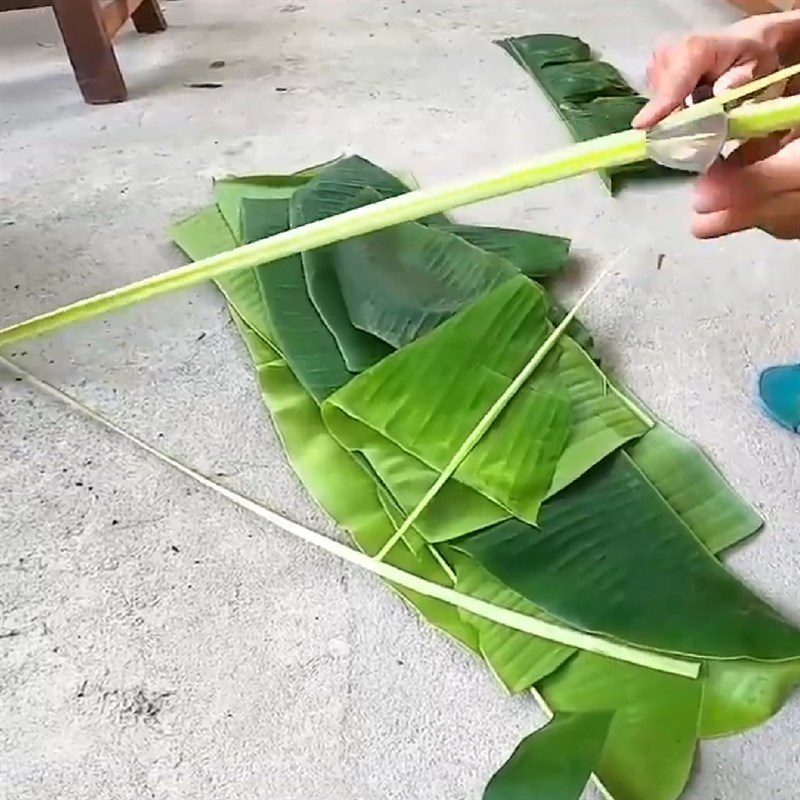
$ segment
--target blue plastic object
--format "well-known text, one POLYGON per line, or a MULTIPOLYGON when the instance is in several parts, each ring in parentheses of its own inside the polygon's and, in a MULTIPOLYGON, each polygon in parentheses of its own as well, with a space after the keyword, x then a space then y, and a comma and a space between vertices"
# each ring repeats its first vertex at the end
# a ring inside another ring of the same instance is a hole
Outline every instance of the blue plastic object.
POLYGON ((800 364, 775 366, 764 370, 759 377, 758 387, 760 400, 765 412, 780 425, 791 430, 796 433, 800 433, 800 364))

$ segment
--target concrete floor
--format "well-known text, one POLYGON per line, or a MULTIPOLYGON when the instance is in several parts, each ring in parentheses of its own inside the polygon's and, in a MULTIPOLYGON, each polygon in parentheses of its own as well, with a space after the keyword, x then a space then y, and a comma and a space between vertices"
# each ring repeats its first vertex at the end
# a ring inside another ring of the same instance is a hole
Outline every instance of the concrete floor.
MULTIPOLYGON (((529 699, 504 697, 488 672, 420 621, 374 580, 263 526, 3 373, 0 388, 3 460, 0 484, 2 637, 2 796, 11 800, 321 800, 456 800, 478 797, 489 775, 540 717, 529 699)), ((566 132, 527 77, 491 41, 503 35, 555 30, 582 36, 640 85, 647 54, 659 36, 729 22, 734 12, 718 0, 629 2, 501 2, 177 0, 165 4, 171 30, 153 38, 122 34, 117 49, 133 97, 125 105, 89 108, 82 103, 49 12, 4 14, 0 25, 2 110, 2 315, 7 323, 177 264, 182 260, 166 241, 165 225, 208 201, 212 174, 290 170, 352 150, 431 183, 517 160, 566 143, 566 132), (191 89, 185 82, 219 79, 220 90, 191 89)), ((567 298, 626 243, 633 248, 584 313, 616 371, 658 415, 700 443, 768 520, 767 531, 729 560, 742 578, 795 620, 800 620, 799 441, 764 419, 752 403, 758 368, 798 357, 799 249, 752 232, 709 244, 688 238, 686 185, 638 187, 611 201, 596 176, 586 177, 461 212, 462 219, 518 225, 572 236, 585 268, 563 287, 567 298)), ((284 461, 219 294, 206 286, 13 349, 18 360, 171 453, 325 531, 333 527, 311 504, 284 461)), ((800 777, 800 702, 796 696, 773 721, 751 734, 705 745, 688 799, 775 800, 795 798, 800 777)))

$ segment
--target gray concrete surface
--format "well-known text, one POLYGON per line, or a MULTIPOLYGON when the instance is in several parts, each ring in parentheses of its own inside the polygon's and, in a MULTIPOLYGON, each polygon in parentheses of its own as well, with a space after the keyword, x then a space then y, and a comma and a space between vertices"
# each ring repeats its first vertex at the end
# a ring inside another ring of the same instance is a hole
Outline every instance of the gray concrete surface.
MULTIPOLYGON (((10 800, 378 800, 458 800, 478 797, 487 778, 521 737, 542 720, 529 699, 504 697, 487 671, 418 620, 377 582, 256 522, 3 373, 0 383, 2 438, 1 518, 2 796, 10 800)), ((645 59, 658 36, 722 24, 734 16, 724 2, 357 2, 177 0, 166 4, 171 30, 154 38, 122 34, 117 49, 133 97, 124 106, 88 108, 80 100, 53 22, 46 11, 4 15, 0 21, 2 117, 2 315, 12 321, 177 264, 181 259, 166 241, 164 226, 208 201, 210 177, 229 172, 288 171, 353 149, 391 168, 410 168, 427 184, 508 162, 566 143, 565 131, 526 76, 491 41, 503 35, 556 30, 582 35, 640 86, 645 59), (184 83, 212 79, 225 84, 218 90, 187 89, 184 83)), ((616 372, 662 417, 699 442, 768 520, 767 531, 729 560, 741 577, 794 619, 800 620, 799 442, 764 419, 752 403, 757 369, 798 355, 799 249, 752 232, 709 244, 689 239, 686 186, 638 187, 612 202, 594 175, 460 212, 463 219, 519 225, 572 236, 584 267, 563 289, 567 298, 627 242, 633 249, 585 312, 616 372)), ((211 287, 203 287, 16 348, 17 359, 170 452, 332 534, 332 526, 309 501, 284 461, 221 299, 211 287)), ((790 800, 800 781, 800 703, 796 696, 773 721, 750 734, 705 745, 688 798, 696 800, 790 800)))

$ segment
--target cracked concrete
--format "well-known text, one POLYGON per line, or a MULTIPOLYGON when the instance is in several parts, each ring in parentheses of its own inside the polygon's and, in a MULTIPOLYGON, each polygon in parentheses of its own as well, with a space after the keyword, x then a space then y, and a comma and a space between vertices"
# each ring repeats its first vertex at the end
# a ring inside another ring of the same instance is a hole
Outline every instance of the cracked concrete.
MULTIPOLYGON (((504 697, 487 671, 423 623, 375 581, 263 526, 3 373, 0 390, 3 462, 0 486, 1 785, 8 800, 318 800, 458 800, 478 797, 489 775, 541 717, 528 699, 504 697)), ((88 108, 81 102, 49 12, 4 13, 0 27, 2 108, 2 316, 16 320, 180 263, 164 234, 165 225, 208 201, 210 177, 228 172, 289 171, 353 149, 390 168, 412 168, 420 182, 435 183, 565 144, 566 132, 528 78, 491 41, 499 36, 556 30, 581 35, 639 84, 650 48, 661 35, 723 24, 734 12, 718 0, 630 2, 301 2, 178 0, 165 4, 171 30, 154 38, 123 33, 117 47, 132 97, 124 106, 88 108), (222 82, 219 90, 191 89, 185 83, 222 82)), ((572 236, 584 268, 562 288, 568 298, 627 242, 633 250, 584 313, 613 369, 657 414, 700 443, 769 522, 765 532, 729 559, 742 578, 797 621, 800 603, 800 459, 796 440, 763 418, 752 401, 759 368, 797 358, 800 298, 797 244, 776 243, 755 232, 706 244, 688 238, 686 186, 636 187, 612 201, 594 175, 461 211, 461 219, 523 226, 572 236)), ((252 375, 218 293, 206 286, 15 348, 16 359, 165 450, 329 534, 335 529, 298 486, 261 407, 252 375)), ((796 696, 772 722, 749 734, 704 745, 688 800, 790 800, 800 782, 800 703, 796 696)))

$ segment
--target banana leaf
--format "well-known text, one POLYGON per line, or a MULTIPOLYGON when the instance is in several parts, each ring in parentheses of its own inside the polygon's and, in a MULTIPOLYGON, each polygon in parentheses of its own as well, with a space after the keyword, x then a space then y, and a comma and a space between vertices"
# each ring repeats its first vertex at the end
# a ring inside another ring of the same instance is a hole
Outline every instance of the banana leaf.
POLYGON ((558 351, 560 355, 558 363, 559 377, 566 387, 572 404, 571 426, 568 440, 556 467, 547 495, 551 497, 578 478, 594 465, 626 443, 634 441, 649 430, 651 422, 612 386, 588 354, 569 337, 565 336, 559 340, 558 351))
MULTIPOLYGON (((347 382, 351 376, 342 360, 337 354, 335 343, 306 294, 298 256, 256 269, 267 311, 271 319, 276 342, 287 361, 306 387, 319 401, 347 382)), ((237 192, 241 202, 241 210, 234 216, 230 210, 231 223, 243 227, 244 241, 251 241, 286 228, 286 199, 293 193, 300 181, 291 176, 281 180, 274 178, 275 186, 268 185, 269 176, 262 176, 254 180, 243 180, 231 185, 221 182, 216 187, 218 195, 221 187, 227 188, 225 198, 229 206, 237 192)), ((465 271, 465 250, 473 262, 487 264, 486 272, 496 270, 505 276, 513 274, 501 259, 492 257, 452 236, 410 224, 415 233, 423 232, 428 241, 446 237, 452 240, 442 252, 442 262, 449 266, 459 262, 461 273, 465 271)), ((498 510, 477 499, 479 504, 489 515, 469 517, 470 529, 486 525, 498 519, 498 510)), ((425 472, 414 486, 408 486, 404 496, 415 497, 435 480, 435 476, 425 472)), ((372 274, 387 275, 385 269, 379 269, 388 259, 373 258, 371 262, 358 265, 372 274)), ((442 301, 450 303, 452 311, 466 302, 454 292, 441 292, 442 301)), ((415 334, 424 322, 424 310, 416 309, 415 313, 405 317, 413 321, 415 334)), ((454 487, 443 496, 443 502, 460 501, 464 493, 454 487)), ((385 287, 374 306, 391 304, 392 292, 385 287)), ((423 281, 432 280, 436 270, 428 268, 428 274, 422 274, 423 281)), ((473 291, 484 291, 491 277, 473 291)), ((388 232, 389 239, 394 238, 394 233, 388 232)), ((387 181, 396 181, 391 175, 387 181)), ((364 281, 352 283, 360 286, 364 281)), ((389 174, 378 171, 381 176, 389 174)))
MULTIPOLYGON (((558 716, 569 712, 580 714, 602 711, 614 714, 602 755, 589 766, 615 800, 674 800, 681 795, 689 776, 697 739, 731 735, 763 723, 777 712, 800 681, 800 662, 760 663, 749 661, 710 661, 702 681, 692 681, 643 669, 582 652, 557 671, 553 671, 537 686, 547 705, 558 716)), ((574 744, 564 740, 562 751, 555 745, 550 755, 554 761, 569 758, 574 744)), ((525 739, 531 747, 546 728, 525 739)))
MULTIPOLYGON (((269 313, 275 318, 275 331, 281 347, 296 374, 317 399, 321 399, 350 378, 349 368, 359 371, 389 353, 392 348, 353 323, 351 309, 364 308, 364 292, 381 301, 370 307, 385 306, 397 298, 396 275, 397 257, 386 262, 385 253, 406 254, 407 230, 425 253, 439 258, 432 263, 411 261, 421 280, 434 280, 430 275, 450 267, 450 286, 458 291, 437 298, 453 312, 483 288, 479 285, 466 286, 455 280, 451 265, 460 262, 459 277, 468 269, 468 262, 476 262, 473 271, 484 270, 488 287, 501 278, 489 275, 490 268, 503 276, 514 275, 514 266, 530 275, 553 274, 562 268, 570 246, 567 239, 528 232, 450 223, 442 214, 424 219, 430 227, 414 223, 283 260, 256 270, 269 313), (336 358, 333 345, 343 354, 344 360, 336 358), (398 235, 402 240, 398 246, 391 244, 398 235)), ((215 183, 215 197, 220 210, 239 241, 250 242, 287 229, 290 204, 311 206, 315 218, 407 191, 401 180, 361 158, 351 156, 292 175, 262 175, 223 179, 215 183)), ((412 330, 425 325, 422 312, 397 321, 412 330)), ((437 320, 447 315, 439 309, 437 320)))
MULTIPOLYGON (((412 343, 353 380, 325 401, 322 412, 329 429, 349 450, 362 452, 404 509, 409 510, 428 489, 472 427, 549 334, 544 294, 522 276, 507 282, 418 341, 412 343), (454 396, 460 398, 465 412, 456 417, 442 412, 452 406, 454 396), (432 410, 421 416, 419 408, 432 410)), ((570 340, 562 336, 561 344, 512 403, 417 520, 420 532, 431 542, 451 539, 514 514, 534 522, 543 498, 576 478, 607 454, 647 430, 646 424, 613 392, 608 391, 603 377, 589 358, 570 340)))
MULTIPOLYGON (((349 381, 352 375, 347 368, 334 338, 309 298, 300 254, 256 268, 254 272, 263 302, 272 323, 275 341, 291 369, 311 395, 319 402, 349 381)), ((246 199, 242 201, 241 216, 243 242, 250 242, 270 233, 276 233, 289 227, 289 198, 268 200, 246 199)))
MULTIPOLYGON (((336 270, 337 252, 346 242, 311 250, 303 254, 303 269, 310 297, 323 320, 333 335, 349 371, 360 372, 376 363, 391 352, 391 347, 373 335, 357 328, 349 317, 336 270)), ((296 192, 290 203, 290 223, 295 227, 338 214, 369 202, 362 193, 366 186, 371 188, 379 200, 404 193, 405 187, 400 180, 362 159, 353 157, 340 161, 319 175, 307 185, 296 192)), ((369 274, 364 274, 362 279, 369 280, 369 274)))
MULTIPOLYGON (((548 700, 555 708, 615 711, 620 722, 612 731, 601 761, 592 765, 618 800, 648 800, 677 795, 685 779, 693 750, 687 739, 692 701, 674 692, 682 680, 635 669, 636 682, 620 679, 618 662, 596 658, 592 678, 582 696, 574 685, 584 686, 586 669, 575 678, 571 661, 567 664, 568 676, 555 672, 575 651, 475 618, 465 618, 448 605, 402 589, 399 593, 434 625, 472 651, 480 653, 512 691, 519 691, 551 674, 556 680, 543 686, 548 700), (628 685, 624 702, 602 687, 628 685), (668 718, 662 716, 663 705, 672 710, 668 718), (641 695, 635 699, 634 684, 641 695)), ((395 528, 375 498, 375 485, 323 427, 318 406, 300 385, 268 341, 269 327, 253 299, 260 297, 253 275, 237 275, 223 287, 240 331, 255 363, 263 394, 297 474, 319 503, 344 527, 356 533, 357 543, 367 552, 377 552, 395 528), (248 323, 234 309, 244 309, 248 323)), ((774 664, 735 661, 708 663, 699 733, 704 736, 726 735, 762 723, 780 707, 800 679, 798 661, 774 664)), ((193 259, 226 246, 231 234, 213 208, 176 229, 180 243, 193 259)), ((458 589, 530 614, 537 609, 472 564, 474 574, 464 581, 464 570, 459 567, 458 589)), ((447 586, 448 576, 428 553, 414 555, 399 547, 386 556, 390 562, 447 586)), ((536 745, 537 732, 517 754, 517 761, 536 745)), ((570 742, 559 757, 573 758, 576 746, 570 742)), ((507 770, 501 770, 499 787, 504 787, 507 770)), ((660 443, 666 447, 671 440, 660 436, 660 443)), ((709 463, 695 460, 702 471, 709 463)), ((536 780, 525 784, 534 791, 536 780)), ((551 757, 559 758, 557 746, 551 757)), ((524 762, 518 768, 526 775, 524 762)), ((499 786, 496 778, 489 787, 499 786)))
MULTIPOLYGON (((562 238, 500 229, 484 229, 452 223, 443 215, 433 215, 403 226, 306 252, 302 255, 304 272, 310 297, 336 341, 349 370, 360 373, 391 352, 385 341, 397 343, 396 334, 383 341, 353 319, 347 308, 364 307, 352 298, 381 297, 385 304, 391 302, 394 293, 387 293, 385 283, 397 278, 397 259, 407 253, 406 262, 413 256, 415 269, 426 274, 439 273, 461 260, 461 270, 450 273, 450 286, 458 287, 457 279, 467 272, 468 263, 477 259, 481 263, 471 271, 490 267, 509 273, 511 264, 500 260, 500 254, 513 256, 515 265, 527 274, 550 274, 562 268, 570 243, 562 238), (408 253, 408 242, 415 243, 416 254, 408 253), (397 236, 404 237, 398 246, 392 242, 397 236), (465 243, 476 242, 476 248, 466 248, 465 243), (492 261, 485 253, 498 256, 492 261), (383 279, 384 285, 374 285, 383 279)), ((355 156, 339 161, 323 170, 294 194, 290 207, 290 220, 293 227, 328 217, 373 202, 406 193, 409 189, 398 178, 360 157, 355 156)), ((461 286, 460 295, 470 294, 461 286)), ((411 319, 408 328, 418 323, 411 319)))
POLYGON ((215 180, 213 188, 214 198, 217 208, 227 224, 237 243, 245 242, 242 224, 242 200, 284 200, 292 195, 296 189, 306 184, 320 167, 313 167, 303 173, 291 174, 273 174, 242 176, 231 176, 215 180))
MULTIPOLYGON (((626 448, 628 454, 639 469, 696 537, 715 554, 758 531, 764 522, 730 487, 704 454, 693 444, 664 425, 658 424, 626 448)), ((727 730, 731 733, 744 729, 734 726, 759 724, 777 711, 800 678, 798 662, 773 664, 744 661, 711 662, 706 680, 709 684, 721 681, 723 686, 710 688, 704 695, 713 704, 708 712, 709 719, 723 719, 732 715, 737 719, 741 709, 754 708, 727 730), (742 687, 734 689, 733 675, 742 687), (734 707, 727 709, 726 702, 730 699, 734 707)), ((565 661, 575 651, 462 612, 478 633, 481 653, 496 676, 509 692, 518 693, 527 690, 565 661)), ((457 586, 465 592, 521 613, 542 615, 542 611, 487 572, 474 560, 450 548, 445 552, 457 575, 457 586)), ((721 731, 720 723, 711 723, 708 731, 721 731)))
POLYGON ((579 38, 558 34, 536 34, 527 36, 513 37, 495 42, 509 53, 520 66, 533 73, 551 65, 586 62, 591 60, 591 51, 589 46, 579 38))
MULTIPOLYGON (((570 131, 575 141, 586 141, 602 136, 630 129, 633 117, 647 100, 636 93, 612 65, 593 59, 588 45, 573 37, 550 34, 534 34, 526 36, 507 38, 497 42, 540 86, 570 131)), ((673 171, 651 161, 643 161, 635 164, 598 171, 613 195, 628 177, 642 178, 675 175, 673 171)))
POLYGON ((763 526, 763 521, 751 507, 742 501, 710 461, 698 447, 663 424, 657 424, 653 429, 627 447, 627 452, 638 468, 668 503, 685 524, 712 553, 718 553, 758 532, 763 526))
POLYGON ((786 660, 800 657, 800 632, 742 585, 706 549, 624 453, 615 453, 543 505, 535 528, 516 520, 507 521, 452 543, 458 549, 470 555, 499 581, 562 623, 646 648, 704 658, 786 660))
MULTIPOLYGON (((674 800, 681 795, 689 777, 697 739, 731 735, 763 723, 777 711, 800 682, 800 662, 760 663, 749 661, 710 661, 702 681, 692 681, 581 652, 559 670, 550 672, 539 684, 538 691, 557 718, 565 713, 586 714, 600 711, 614 714, 601 756, 591 764, 591 770, 598 776, 607 792, 617 800, 674 800)), ((568 759, 574 744, 564 740, 561 751, 555 744, 550 755, 553 760, 568 759)), ((524 740, 532 747, 538 736, 546 733, 547 727, 524 740)))
MULTIPOLYGON (((353 377, 346 367, 334 340, 308 297, 300 254, 244 272, 253 274, 260 288, 261 305, 271 322, 273 340, 306 389, 319 401, 353 377)), ((288 175, 260 175, 225 178, 214 182, 214 196, 218 208, 234 235, 236 243, 248 243, 285 230, 289 227, 289 202, 293 193, 337 160, 288 175)))
POLYGON ((591 101, 599 97, 630 96, 633 91, 616 68, 606 62, 588 61, 576 62, 557 65, 549 65, 539 70, 537 76, 544 88, 558 105, 569 102, 578 104, 591 101))
MULTIPOLYGON (((454 222, 441 213, 418 219, 420 224, 456 235, 479 248, 507 259, 522 272, 530 277, 547 277, 562 270, 569 251, 570 240, 564 237, 514 229, 472 225, 454 222)), ((358 204, 357 197, 365 189, 372 189, 380 200, 406 193, 411 189, 410 181, 405 181, 360 156, 350 156, 319 167, 315 167, 298 174, 305 177, 312 175, 320 179, 303 194, 313 195, 316 189, 320 194, 315 198, 307 198, 315 215, 328 216, 358 204)), ((288 176, 290 180, 297 180, 297 176, 288 176)))
POLYGON ((578 800, 603 750, 613 715, 605 712, 575 714, 558 714, 544 727, 522 741, 509 759, 491 779, 483 795, 483 800, 578 800))
POLYGON ((592 769, 615 800, 675 800, 686 785, 695 753, 703 687, 701 681, 665 674, 581 652, 558 671, 543 680, 537 688, 554 714, 613 713, 603 753, 592 769))
MULTIPOLYGON (((476 632, 480 652, 495 676, 508 691, 514 694, 527 691, 542 679, 556 670, 576 652, 575 648, 557 644, 489 621, 461 610, 461 616, 476 632)), ((518 612, 547 619, 541 610, 501 583, 471 558, 450 547, 446 547, 444 554, 456 573, 456 588, 464 593, 518 612)))
POLYGON ((487 252, 504 258, 524 274, 535 279, 543 279, 559 274, 563 269, 568 256, 571 242, 568 238, 521 230, 461 224, 453 222, 437 222, 429 224, 431 228, 456 235, 468 243, 487 252))
MULTIPOLYGON (((273 322, 275 340, 297 376, 317 399, 321 399, 351 377, 338 353, 333 340, 306 294, 298 257, 256 269, 266 307, 273 322)), ((244 241, 250 241, 285 227, 286 213, 285 196, 294 190, 294 183, 277 183, 267 199, 252 199, 244 194, 249 182, 243 181, 236 186, 243 196, 241 212, 234 218, 243 228, 244 241)), ((506 275, 513 274, 501 259, 490 256, 459 240, 449 243, 458 255, 464 255, 465 248, 473 261, 484 262, 506 275)), ((408 496, 415 497, 434 481, 436 475, 425 472, 421 483, 409 489, 408 496)), ((462 495, 467 493, 454 486, 442 496, 446 504, 455 501, 460 507, 462 495)), ((496 521, 497 510, 491 505, 491 516, 474 518, 474 528, 496 521)), ((377 272, 384 262, 379 259, 363 265, 365 269, 377 272)), ((430 231, 435 239, 442 236, 454 239, 453 235, 430 231)), ((391 292, 386 292, 385 304, 391 301, 391 292)), ((465 300, 457 297, 456 309, 465 300)), ((263 177, 257 185, 263 189, 263 177)), ((421 313, 416 313, 416 319, 422 319, 421 313)), ((453 262, 453 257, 446 258, 449 264, 453 262)))
POLYGON ((699 734, 702 738, 712 738, 732 735, 764 723, 777 712, 800 683, 800 661, 796 660, 779 663, 766 663, 741 660, 737 661, 712 661, 707 664, 706 671, 699 734))
MULTIPOLYGON (((507 282, 418 341, 398 351, 330 397, 323 405, 323 418, 334 436, 349 449, 362 452, 404 507, 403 475, 398 481, 383 466, 401 447, 411 470, 418 458, 430 471, 441 471, 464 438, 549 333, 544 293, 522 275, 507 282), (445 413, 458 396, 464 411, 457 415, 445 413), (387 459, 387 443, 393 448, 387 459)), ((456 481, 475 490, 478 510, 496 503, 514 514, 518 510, 534 519, 548 488, 569 432, 569 400, 553 368, 544 364, 485 438, 475 448, 455 473, 456 481)), ((421 531, 425 519, 443 513, 452 518, 447 494, 441 493, 429 506, 428 514, 419 519, 421 531)), ((472 509, 460 507, 466 524, 472 525, 472 509)))
MULTIPOLYGON (((518 274, 518 270, 507 260, 470 244, 455 234, 413 222, 342 242, 333 248, 330 267, 335 271, 348 317, 354 326, 397 348, 417 339, 499 284, 518 274)), ((359 204, 367 204, 380 199, 376 191, 366 189, 356 197, 359 204)))
MULTIPOLYGON (((395 529, 378 496, 377 487, 355 460, 330 436, 322 423, 319 407, 303 389, 283 360, 263 361, 272 355, 258 336, 240 325, 240 330, 256 367, 263 396, 291 464, 301 481, 317 502, 337 523, 351 534, 355 542, 364 552, 375 553, 393 534, 395 529)), ((392 587, 407 600, 430 622, 472 651, 477 651, 477 635, 473 628, 463 620, 453 606, 399 587, 392 587)), ((423 551, 413 554, 405 548, 397 548, 386 558, 387 562, 437 583, 448 586, 452 584, 448 575, 429 552, 423 551)))

